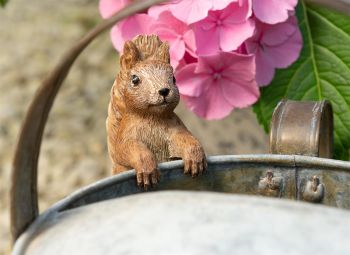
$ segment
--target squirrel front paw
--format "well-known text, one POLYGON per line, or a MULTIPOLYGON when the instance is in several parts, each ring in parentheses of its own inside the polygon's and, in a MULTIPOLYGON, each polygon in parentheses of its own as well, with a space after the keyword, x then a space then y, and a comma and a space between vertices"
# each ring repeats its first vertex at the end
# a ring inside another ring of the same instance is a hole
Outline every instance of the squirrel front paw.
POLYGON ((158 169, 157 168, 157 163, 154 157, 149 155, 142 155, 140 158, 139 163, 135 168, 136 174, 137 184, 139 187, 143 187, 146 191, 152 184, 152 186, 157 184, 160 178, 160 173, 158 169))
POLYGON ((191 174, 193 178, 194 177, 198 175, 200 175, 206 170, 207 166, 207 162, 205 154, 203 149, 200 144, 195 144, 185 149, 185 154, 183 159, 184 163, 184 173, 187 174, 191 174))

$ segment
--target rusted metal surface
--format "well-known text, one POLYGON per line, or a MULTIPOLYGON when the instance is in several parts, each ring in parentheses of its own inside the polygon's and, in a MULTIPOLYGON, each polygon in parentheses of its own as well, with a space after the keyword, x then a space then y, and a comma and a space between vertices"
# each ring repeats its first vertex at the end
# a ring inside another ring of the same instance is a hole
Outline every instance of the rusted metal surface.
POLYGON ((263 255, 278 254, 310 254, 327 255, 350 254, 350 247, 347 243, 350 232, 350 211, 343 210, 306 203, 294 203, 290 201, 260 197, 222 194, 209 192, 181 192, 169 191, 143 194, 105 201, 94 204, 60 212, 53 212, 46 218, 41 218, 40 227, 36 221, 26 234, 19 239, 15 246, 14 254, 56 255, 67 254, 82 255, 99 254, 107 255, 122 254, 259 254, 263 255))
POLYGON ((274 111, 271 123, 270 140, 270 152, 274 154, 305 155, 326 158, 332 158, 333 142, 333 118, 331 105, 328 101, 312 102, 308 101, 304 102, 288 100, 282 100, 277 106, 274 111))

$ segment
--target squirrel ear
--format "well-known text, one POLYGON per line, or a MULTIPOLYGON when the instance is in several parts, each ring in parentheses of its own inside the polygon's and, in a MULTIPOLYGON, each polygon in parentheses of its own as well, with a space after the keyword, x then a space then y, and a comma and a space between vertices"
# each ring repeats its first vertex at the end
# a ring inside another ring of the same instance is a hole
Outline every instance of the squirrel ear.
POLYGON ((156 51, 153 56, 153 59, 160 60, 158 61, 164 62, 170 64, 170 58, 169 47, 168 43, 165 43, 165 42, 161 44, 156 51))
POLYGON ((138 61, 139 57, 139 53, 137 48, 135 44, 131 41, 127 41, 124 45, 123 54, 120 58, 120 63, 121 69, 126 70, 131 69, 136 62, 138 61))

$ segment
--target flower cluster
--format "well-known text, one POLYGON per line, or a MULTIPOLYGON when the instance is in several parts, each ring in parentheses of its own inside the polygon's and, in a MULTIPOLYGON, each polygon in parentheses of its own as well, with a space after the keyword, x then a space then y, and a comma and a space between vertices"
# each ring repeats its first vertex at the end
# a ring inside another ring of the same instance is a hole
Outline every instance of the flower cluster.
MULTIPOLYGON (((170 46, 171 63, 174 68, 178 87, 183 99, 188 107, 199 116, 208 119, 217 119, 225 117, 236 107, 240 108, 248 106, 256 102, 259 97, 259 86, 267 86, 274 77, 275 68, 285 68, 291 64, 298 58, 302 45, 302 38, 293 12, 298 0, 173 0, 161 5, 151 7, 147 13, 140 13, 126 19, 111 29, 111 37, 113 44, 117 50, 122 51, 124 42, 139 34, 157 34, 163 41, 167 41, 170 46)), ((108 18, 132 0, 100 0, 100 12, 103 18, 108 18)))

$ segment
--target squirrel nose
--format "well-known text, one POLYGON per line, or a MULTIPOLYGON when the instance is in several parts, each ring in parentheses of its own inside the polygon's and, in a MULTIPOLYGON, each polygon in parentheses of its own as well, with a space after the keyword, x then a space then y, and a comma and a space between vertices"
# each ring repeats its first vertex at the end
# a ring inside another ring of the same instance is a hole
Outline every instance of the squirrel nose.
POLYGON ((160 95, 163 95, 161 96, 165 97, 169 94, 170 90, 169 88, 163 88, 158 91, 160 95))

